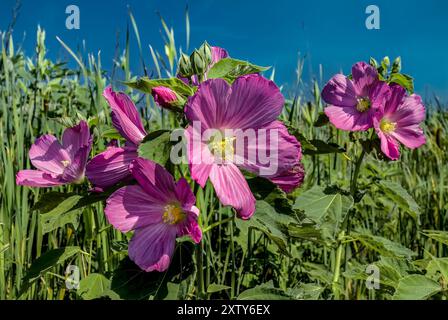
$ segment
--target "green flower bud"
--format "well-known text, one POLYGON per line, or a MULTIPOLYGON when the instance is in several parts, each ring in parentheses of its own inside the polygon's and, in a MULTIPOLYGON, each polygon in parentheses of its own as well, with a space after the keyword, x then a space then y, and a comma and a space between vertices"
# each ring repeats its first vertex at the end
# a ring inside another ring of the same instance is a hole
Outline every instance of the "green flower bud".
POLYGON ((190 78, 193 73, 192 67, 190 61, 190 57, 183 53, 182 54, 179 61, 178 69, 178 73, 180 76, 190 78))
POLYGON ((211 64, 212 60, 212 50, 208 43, 205 41, 198 50, 206 64, 208 66, 211 64))
POLYGON ((207 65, 205 60, 204 60, 202 56, 198 50, 195 50, 190 57, 190 61, 194 74, 198 75, 202 75, 206 70, 207 65))

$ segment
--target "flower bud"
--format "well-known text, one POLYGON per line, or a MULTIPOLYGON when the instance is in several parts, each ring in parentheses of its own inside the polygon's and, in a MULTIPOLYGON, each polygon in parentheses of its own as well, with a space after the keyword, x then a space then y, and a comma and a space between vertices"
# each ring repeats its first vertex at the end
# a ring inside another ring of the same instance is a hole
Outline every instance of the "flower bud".
POLYGON ((206 70, 207 66, 206 62, 198 50, 195 50, 190 57, 190 61, 192 68, 194 74, 198 75, 202 75, 206 70))
POLYGON ((205 41, 198 50, 202 58, 205 62, 207 67, 212 63, 212 49, 206 41, 205 41))
POLYGON ((158 86, 153 88, 151 93, 155 101, 160 107, 173 110, 175 107, 184 105, 185 100, 184 98, 178 96, 174 91, 167 87, 162 86, 158 86))
POLYGON ((189 56, 183 53, 182 53, 179 61, 178 72, 178 73, 181 77, 185 77, 190 78, 193 73, 191 65, 189 56))

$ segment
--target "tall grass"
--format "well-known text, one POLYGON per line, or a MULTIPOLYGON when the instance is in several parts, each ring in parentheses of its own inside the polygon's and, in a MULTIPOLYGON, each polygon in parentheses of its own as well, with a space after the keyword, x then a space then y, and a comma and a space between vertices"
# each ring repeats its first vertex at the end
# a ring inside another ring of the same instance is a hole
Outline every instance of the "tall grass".
MULTIPOLYGON (((100 56, 88 55, 87 60, 72 50, 60 39, 61 44, 78 64, 77 68, 69 68, 63 63, 54 63, 46 57, 45 32, 38 28, 35 51, 31 58, 16 49, 11 34, 2 33, 0 67, 0 152, 2 164, 0 168, 0 299, 50 299, 79 298, 75 291, 66 290, 64 272, 67 265, 72 264, 80 267, 81 279, 93 273, 104 274, 109 278, 122 264, 127 253, 123 246, 128 237, 116 231, 106 222, 101 202, 86 207, 72 223, 48 232, 43 231, 37 202, 48 190, 15 186, 15 175, 19 169, 31 168, 27 152, 38 135, 50 133, 60 136, 64 127, 77 121, 73 119, 86 119, 93 130, 95 141, 92 155, 103 150, 112 132, 108 107, 102 97, 102 92, 107 83, 134 78, 130 70, 129 27, 123 54, 115 60, 112 75, 123 77, 119 79, 109 77, 103 70, 100 56), (80 246, 81 253, 37 276, 30 286, 24 288, 24 278, 33 262, 48 250, 69 246, 80 246)), ((350 299, 389 298, 387 292, 374 293, 366 288, 363 280, 353 276, 356 267, 376 261, 379 255, 353 239, 343 238, 345 245, 339 248, 296 238, 287 239, 286 255, 279 253, 271 238, 255 229, 244 230, 244 226, 233 218, 233 212, 219 204, 211 185, 207 184, 206 189, 195 189, 205 238, 192 255, 195 272, 180 297, 190 299, 223 298, 236 298, 246 289, 272 281, 274 286, 283 290, 304 288, 304 284, 312 283, 319 290, 312 297, 350 299), (335 272, 342 274, 335 279, 335 272)), ((397 242, 417 253, 416 259, 447 256, 447 247, 421 234, 424 229, 447 230, 448 175, 446 150, 447 146, 448 113, 444 105, 429 105, 425 131, 428 141, 426 147, 413 151, 404 151, 401 162, 384 162, 371 155, 366 158, 361 174, 360 189, 377 177, 384 177, 399 182, 409 191, 421 208, 421 216, 417 220, 403 212, 389 199, 373 199, 376 194, 366 194, 348 223, 348 230, 367 229, 372 233, 397 242)), ((337 132, 332 126, 318 127, 314 125, 323 107, 317 80, 306 86, 299 75, 298 85, 287 102, 282 118, 309 139, 319 139, 346 147, 345 153, 305 156, 303 160, 307 173, 304 185, 292 195, 291 199, 315 185, 333 185, 348 189, 347 178, 353 174, 355 160, 351 155, 362 152, 351 147, 349 134, 337 132)), ((150 75, 170 77, 175 73, 179 51, 176 47, 173 30, 162 20, 166 42, 161 54, 151 46, 143 49, 136 22, 131 13, 130 18, 132 30, 137 39, 142 69, 150 75), (146 65, 143 58, 146 54, 152 57, 152 65, 146 65)), ((150 98, 128 89, 134 100, 138 101, 145 125, 152 130, 177 127, 178 123, 175 117, 160 110, 150 98)), ((146 298, 158 296, 153 291, 133 297, 146 298)), ((75 192, 77 187, 60 187, 61 191, 75 192)), ((187 168, 181 166, 175 175, 185 175, 187 168)), ((299 60, 298 75, 303 68, 303 62, 299 60)))

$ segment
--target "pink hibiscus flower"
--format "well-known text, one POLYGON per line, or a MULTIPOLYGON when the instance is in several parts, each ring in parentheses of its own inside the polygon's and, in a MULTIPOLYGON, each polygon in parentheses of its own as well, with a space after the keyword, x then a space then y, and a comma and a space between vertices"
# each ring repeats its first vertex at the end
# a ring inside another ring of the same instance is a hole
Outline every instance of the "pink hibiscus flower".
POLYGON ((417 148, 425 144, 426 139, 420 124, 425 118, 425 109, 420 96, 414 94, 410 96, 406 96, 406 90, 398 85, 391 85, 391 97, 386 101, 385 106, 381 108, 376 112, 374 120, 374 127, 381 141, 381 149, 384 154, 392 160, 396 160, 400 157, 399 142, 411 149, 417 148))
POLYGON ((186 180, 182 178, 176 183, 171 175, 161 166, 148 160, 138 158, 130 164, 130 170, 139 185, 131 185, 123 187, 111 195, 107 201, 105 212, 108 220, 114 227, 123 232, 135 231, 129 245, 129 257, 142 269, 146 271, 164 271, 168 268, 174 251, 176 237, 186 235, 190 236, 195 243, 199 243, 202 237, 202 233, 197 222, 199 212, 198 208, 194 205, 196 200, 186 180))
POLYGON ((337 74, 326 84, 322 92, 322 99, 330 105, 323 110, 333 125, 339 129, 350 131, 363 131, 373 127, 373 118, 376 110, 383 104, 389 93, 388 85, 384 82, 379 80, 377 70, 372 66, 364 62, 358 62, 352 68, 352 80, 341 74, 337 74))
POLYGON ((105 89, 103 94, 112 109, 112 121, 114 126, 127 141, 124 147, 109 146, 106 150, 93 158, 87 165, 86 175, 92 184, 100 188, 106 188, 130 177, 129 164, 138 157, 137 149, 139 144, 147 134, 144 128, 137 109, 133 102, 126 94, 119 92, 114 92, 110 86, 105 89))
POLYGON ((16 178, 16 184, 25 186, 36 187, 49 187, 73 183, 80 183, 84 179, 85 167, 91 148, 92 140, 87 123, 82 120, 79 124, 71 128, 67 128, 63 133, 62 138, 62 145, 54 135, 44 135, 38 138, 30 148, 29 155, 32 164, 38 170, 22 170, 17 173, 16 178))
POLYGON ((288 133, 286 128, 277 118, 283 110, 284 99, 277 86, 271 81, 257 75, 251 75, 238 78, 231 86, 223 79, 211 79, 200 84, 198 89, 194 96, 190 98, 185 108, 185 114, 191 125, 186 130, 188 160, 192 178, 204 187, 208 177, 214 186, 217 196, 224 205, 230 205, 236 209, 240 218, 247 219, 251 217, 255 209, 255 199, 250 190, 246 180, 239 168, 279 182, 280 186, 286 190, 292 190, 302 182, 303 171, 292 169, 298 165, 301 158, 301 147, 298 141, 288 133), (254 133, 255 140, 245 141, 239 137, 225 134, 229 129, 237 133, 254 133), (205 133, 211 130, 221 134, 207 137, 205 133), (270 155, 269 162, 262 159, 262 155, 270 155), (276 168, 275 172, 269 172, 268 167, 276 168), (199 122, 200 128, 196 127, 199 122))

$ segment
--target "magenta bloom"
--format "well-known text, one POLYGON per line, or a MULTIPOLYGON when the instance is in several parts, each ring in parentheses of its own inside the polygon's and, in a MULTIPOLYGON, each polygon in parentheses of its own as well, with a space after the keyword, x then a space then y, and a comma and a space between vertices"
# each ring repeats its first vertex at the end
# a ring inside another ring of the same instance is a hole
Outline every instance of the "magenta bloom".
POLYGON ((38 138, 30 148, 29 155, 32 164, 38 170, 22 170, 17 173, 16 178, 16 184, 33 187, 49 187, 72 183, 79 183, 84 179, 85 167, 91 148, 92 140, 87 123, 82 120, 79 124, 71 128, 67 128, 63 133, 62 138, 62 144, 52 135, 44 135, 38 138))
POLYGON ((425 144, 426 139, 420 124, 425 118, 425 109, 420 96, 414 94, 410 96, 406 96, 406 90, 397 84, 391 87, 391 97, 386 101, 385 106, 379 109, 376 113, 374 120, 374 127, 381 141, 381 149, 384 154, 392 160, 396 160, 400 157, 399 144, 400 142, 407 147, 412 149, 417 148, 425 144))
POLYGON ((126 147, 121 147, 111 146, 105 151, 94 157, 87 165, 86 174, 91 183, 100 188, 106 188, 131 177, 129 166, 132 161, 138 156, 137 149, 139 144, 147 134, 144 128, 137 109, 133 102, 126 94, 119 92, 114 92, 110 86, 105 89, 103 94, 112 109, 112 121, 114 126, 126 140, 126 147))
POLYGON ((325 86, 322 92, 322 99, 330 105, 325 108, 324 112, 329 118, 331 123, 339 129, 350 131, 363 131, 373 127, 373 119, 375 112, 383 103, 389 92, 387 84, 379 80, 377 70, 372 66, 364 62, 358 62, 352 68, 352 80, 341 74, 335 75, 325 86))
POLYGON ((202 233, 197 222, 199 212, 198 208, 194 205, 196 200, 186 180, 182 178, 176 183, 171 175, 161 166, 148 160, 138 158, 129 166, 132 174, 139 184, 122 187, 109 197, 105 211, 108 220, 114 227, 123 232, 135 231, 134 235, 129 244, 129 257, 142 269, 146 271, 164 271, 168 268, 174 251, 176 237, 187 235, 191 237, 194 242, 199 243, 202 237, 202 233))
POLYGON ((258 75, 251 75, 238 78, 231 86, 223 79, 211 79, 200 84, 198 89, 194 96, 190 98, 185 108, 185 114, 191 124, 186 130, 188 159, 192 178, 203 187, 209 177, 221 202, 225 205, 230 205, 237 210, 239 217, 246 219, 250 218, 255 209, 255 199, 240 168, 267 178, 278 183, 285 190, 290 191, 301 184, 300 171, 293 168, 299 164, 301 156, 301 147, 298 141, 288 133, 286 128, 277 118, 283 110, 284 99, 277 86, 272 82, 258 75), (241 134, 253 137, 246 140, 241 138, 241 134), (216 133, 210 137, 206 135, 208 130, 216 133), (269 155, 269 161, 264 161, 263 155, 269 155), (225 134, 232 130, 235 134, 225 134), (274 171, 266 170, 274 167, 274 171))
POLYGON ((159 87, 154 87, 152 90, 152 95, 156 103, 163 108, 165 108, 170 109, 173 102, 176 102, 178 99, 175 92, 169 88, 167 87, 161 86, 157 86, 159 87))

